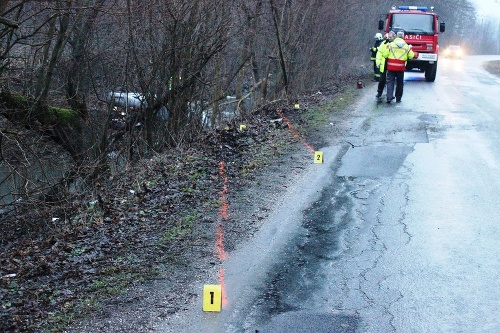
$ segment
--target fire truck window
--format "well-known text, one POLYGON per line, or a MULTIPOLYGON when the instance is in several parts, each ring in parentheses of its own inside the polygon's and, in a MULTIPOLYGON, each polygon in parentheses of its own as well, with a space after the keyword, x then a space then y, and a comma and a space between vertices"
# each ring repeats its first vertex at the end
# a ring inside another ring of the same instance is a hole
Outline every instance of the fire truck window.
POLYGON ((433 16, 429 15, 415 14, 394 14, 392 17, 392 21, 390 25, 390 29, 396 32, 402 30, 406 33, 421 34, 434 34, 433 16))

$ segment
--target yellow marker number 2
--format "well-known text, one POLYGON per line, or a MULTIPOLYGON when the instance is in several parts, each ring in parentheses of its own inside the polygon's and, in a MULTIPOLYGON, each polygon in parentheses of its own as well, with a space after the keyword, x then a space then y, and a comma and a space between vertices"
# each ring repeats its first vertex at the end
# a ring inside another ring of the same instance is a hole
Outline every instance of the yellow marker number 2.
POLYGON ((323 163, 323 152, 319 151, 316 151, 314 154, 314 163, 323 163))

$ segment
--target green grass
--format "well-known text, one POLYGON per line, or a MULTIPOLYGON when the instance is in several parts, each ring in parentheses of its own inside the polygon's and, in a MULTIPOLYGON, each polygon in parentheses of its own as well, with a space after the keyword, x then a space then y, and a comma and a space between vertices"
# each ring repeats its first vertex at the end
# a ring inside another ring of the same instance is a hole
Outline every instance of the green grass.
POLYGON ((306 112, 303 113, 301 119, 304 124, 304 130, 309 131, 316 131, 322 128, 329 123, 332 117, 337 113, 346 109, 360 94, 360 90, 353 86, 354 87, 346 87, 332 99, 313 107, 306 112))
POLYGON ((201 214, 196 210, 191 210, 193 211, 188 212, 182 216, 179 220, 177 224, 173 225, 164 232, 160 239, 160 245, 166 245, 175 239, 189 234, 192 230, 195 222, 200 218, 201 214))

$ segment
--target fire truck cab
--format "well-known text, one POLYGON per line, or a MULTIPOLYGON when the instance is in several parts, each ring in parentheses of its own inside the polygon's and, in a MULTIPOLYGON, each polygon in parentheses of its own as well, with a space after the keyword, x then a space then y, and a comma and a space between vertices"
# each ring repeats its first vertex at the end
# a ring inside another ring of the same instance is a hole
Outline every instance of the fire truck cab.
POLYGON ((426 81, 430 82, 434 82, 436 77, 439 50, 438 39, 438 34, 445 31, 445 22, 439 22, 439 16, 434 11, 434 7, 430 7, 430 12, 426 6, 400 6, 397 8, 393 5, 388 14, 385 14, 385 19, 381 18, 378 23, 378 29, 387 33, 391 31, 397 32, 404 31, 404 39, 407 43, 412 45, 412 49, 418 53, 418 58, 407 61, 406 70, 409 71, 416 70, 424 72, 426 81))

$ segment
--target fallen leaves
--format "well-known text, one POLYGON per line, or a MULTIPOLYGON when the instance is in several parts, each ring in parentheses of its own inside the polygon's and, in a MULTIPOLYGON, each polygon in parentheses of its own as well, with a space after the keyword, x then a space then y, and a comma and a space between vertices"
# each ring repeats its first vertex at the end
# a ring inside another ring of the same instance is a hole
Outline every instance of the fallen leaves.
POLYGON ((206 236, 211 235, 221 204, 218 200, 221 183, 218 172, 220 160, 226 163, 226 176, 235 183, 230 187, 235 190, 240 186, 245 186, 244 178, 276 156, 276 150, 264 150, 262 146, 280 140, 287 140, 288 133, 262 116, 242 131, 234 129, 209 132, 198 142, 142 161, 127 171, 99 183, 98 190, 85 193, 80 197, 71 199, 71 209, 45 206, 34 212, 22 212, 14 219, 2 222, 4 236, 1 242, 0 269, 0 330, 4 332, 33 331, 50 328, 51 332, 61 330, 76 318, 92 311, 104 300, 119 294, 129 287, 152 278, 158 274, 165 265, 180 263, 188 248, 205 244, 214 242, 206 236))

